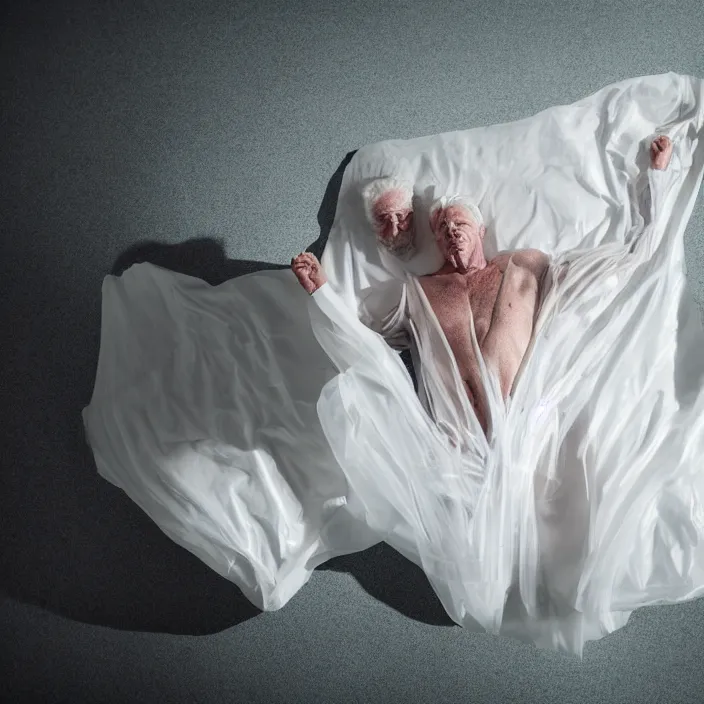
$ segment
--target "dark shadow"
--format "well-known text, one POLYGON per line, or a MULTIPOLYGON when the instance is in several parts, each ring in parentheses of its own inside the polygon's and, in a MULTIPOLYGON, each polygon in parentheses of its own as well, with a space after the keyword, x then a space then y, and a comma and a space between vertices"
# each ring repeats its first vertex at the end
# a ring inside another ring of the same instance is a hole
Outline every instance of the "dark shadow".
POLYGON ((448 626, 455 625, 448 615, 431 586, 424 572, 418 567, 386 543, 380 543, 364 551, 332 559, 320 566, 319 570, 331 570, 348 573, 372 596, 402 614, 417 621, 431 625, 448 626))
MULTIPOLYGON (((21 528, 31 532, 19 540, 26 558, 13 561, 13 570, 2 577, 3 591, 22 602, 33 604, 75 621, 123 630, 199 636, 217 633, 258 615, 261 611, 249 602, 235 585, 224 579, 191 554, 167 538, 136 504, 97 475, 92 457, 86 447, 84 463, 79 473, 81 486, 79 493, 64 489, 51 496, 42 496, 40 490, 34 492, 32 508, 50 512, 52 501, 60 501, 59 517, 33 515, 21 528), (44 532, 40 544, 32 544, 32 533, 49 524, 61 524, 60 533, 44 532)), ((20 517, 12 516, 15 526, 20 517)))
POLYGON ((320 206, 317 216, 320 232, 318 239, 308 247, 308 251, 312 252, 316 257, 321 258, 332 227, 337 209, 339 194, 344 173, 345 170, 356 153, 356 151, 351 151, 345 157, 329 181, 320 206))
MULTIPOLYGON (((8 252, 8 297, 3 303, 3 328, 14 330, 13 344, 2 346, 0 361, 8 382, 0 415, 4 433, 3 482, 0 505, 4 528, 0 538, 0 590, 12 599, 38 606, 75 621, 128 630, 203 635, 223 631, 260 613, 235 586, 165 536, 137 505, 97 474, 92 454, 85 441, 80 412, 91 397, 100 337, 100 284, 104 272, 91 269, 91 261, 73 261, 67 273, 53 261, 38 259, 26 268, 22 249, 8 252)), ((369 551, 332 561, 326 568, 351 572, 368 592, 403 613, 423 621, 443 623, 443 610, 421 571, 384 544, 369 551)), ((274 263, 228 260, 222 243, 209 237, 176 244, 145 242, 134 245, 117 258, 110 271, 119 275, 134 263, 147 262, 215 284, 261 270, 286 268, 274 263)), ((309 248, 320 255, 332 227, 342 175, 353 154, 348 154, 329 182, 318 215, 321 236, 309 248)))
MULTIPOLYGON (((0 421, 4 430, 4 486, 0 498, 0 512, 8 530, 3 530, 0 569, 0 590, 11 598, 41 607, 72 620, 119 629, 194 635, 217 633, 260 614, 238 588, 165 536, 137 505, 97 474, 93 456, 84 439, 80 412, 89 399, 94 379, 100 332, 100 273, 70 286, 56 280, 55 270, 35 262, 34 268, 17 268, 25 278, 10 283, 21 292, 12 311, 3 311, 15 324, 14 346, 2 348, 2 367, 13 381, 0 421)), ((222 244, 213 239, 198 239, 175 245, 147 242, 130 247, 115 263, 111 272, 119 274, 135 262, 147 262, 204 279, 213 285, 254 271, 283 268, 275 264, 227 259, 222 244)))
MULTIPOLYGON (((386 544, 382 543, 363 552, 334 559, 322 565, 319 569, 349 572, 369 594, 407 616, 429 624, 453 625, 421 570, 386 544)), ((266 269, 277 269, 286 267, 262 262, 227 260, 222 242, 205 238, 172 245, 148 242, 135 245, 118 258, 112 270, 113 274, 118 275, 135 263, 147 262, 175 271, 200 278, 216 285, 234 277, 266 269)), ((339 192, 344 172, 356 152, 349 152, 329 181, 317 217, 320 229, 319 238, 307 249, 320 258, 327 242, 337 210, 339 192)), ((409 353, 403 353, 402 358, 416 384, 415 376, 409 353)))
POLYGON ((134 264, 147 262, 169 270, 202 279, 214 286, 233 278, 263 270, 276 270, 289 268, 283 265, 247 260, 231 260, 226 257, 223 242, 213 238, 200 238, 174 244, 166 244, 153 241, 147 241, 136 244, 118 257, 110 273, 119 276, 134 264))

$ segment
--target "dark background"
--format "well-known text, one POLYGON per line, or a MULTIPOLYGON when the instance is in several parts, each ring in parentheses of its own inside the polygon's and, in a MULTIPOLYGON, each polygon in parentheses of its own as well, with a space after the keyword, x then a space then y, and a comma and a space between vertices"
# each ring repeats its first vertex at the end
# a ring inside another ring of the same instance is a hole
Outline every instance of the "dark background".
MULTIPOLYGON (((539 1, 285 2, 31 2, 6 7, 2 14, 1 213, 0 559, 0 696, 11 702, 556 702, 704 702, 704 602, 638 611, 625 629, 587 647, 583 662, 507 640, 469 633, 451 625, 421 572, 385 545, 333 561, 317 571, 308 585, 280 612, 261 614, 230 584, 166 538, 121 492, 99 478, 83 438, 80 413, 90 398, 98 351, 101 279, 135 261, 149 261, 217 281, 284 263, 314 242, 319 252, 333 217, 341 173, 355 148, 390 138, 406 138, 523 118, 549 106, 573 102, 619 79, 668 71, 704 76, 704 6, 699 2, 559 2, 539 1)), ((689 276, 700 304, 704 299, 704 210, 700 197, 687 233, 689 276)))

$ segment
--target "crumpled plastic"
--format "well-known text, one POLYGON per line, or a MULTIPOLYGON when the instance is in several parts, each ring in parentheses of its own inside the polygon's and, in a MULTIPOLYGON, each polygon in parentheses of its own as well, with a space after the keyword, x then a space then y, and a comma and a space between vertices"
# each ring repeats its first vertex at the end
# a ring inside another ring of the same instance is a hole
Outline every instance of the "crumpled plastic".
POLYGON ((237 585, 261 609, 279 609, 305 584, 315 566, 336 555, 359 551, 383 539, 423 569, 447 612, 457 624, 536 642, 539 646, 581 653, 584 645, 624 625, 635 607, 693 599, 704 592, 704 338, 700 315, 686 288, 683 237, 704 172, 704 83, 696 78, 669 74, 620 82, 572 105, 555 107, 519 122, 365 147, 355 154, 343 177, 335 220, 322 261, 330 282, 308 298, 289 271, 252 274, 217 286, 143 263, 104 281, 101 350, 93 397, 83 416, 99 473, 124 490, 169 536, 237 585), (478 204, 487 226, 486 253, 532 247, 551 255, 551 270, 532 344, 510 402, 504 403, 486 369, 494 433, 485 438, 459 385, 456 365, 415 277, 438 269, 439 257, 423 215, 437 196, 465 194, 478 204), (379 249, 365 219, 360 190, 372 179, 398 174, 414 183, 418 254, 402 263, 379 249), (667 134, 675 144, 671 166, 662 173, 648 169, 648 146, 656 134, 667 134), (396 348, 410 345, 420 385, 418 394, 396 348))

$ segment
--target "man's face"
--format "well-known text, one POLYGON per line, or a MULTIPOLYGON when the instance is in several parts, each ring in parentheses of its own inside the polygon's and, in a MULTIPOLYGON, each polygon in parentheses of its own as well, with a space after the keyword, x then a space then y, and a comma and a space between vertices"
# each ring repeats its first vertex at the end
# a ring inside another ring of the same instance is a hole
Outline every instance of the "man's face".
POLYGON ((471 214, 466 208, 456 205, 450 205, 440 213, 435 233, 438 244, 445 259, 462 273, 466 273, 471 266, 477 266, 483 259, 483 244, 482 240, 483 230, 474 220, 471 214))
POLYGON ((381 195, 374 204, 373 211, 375 228, 382 243, 388 248, 393 250, 406 247, 411 244, 413 233, 413 209, 409 207, 407 194, 399 190, 391 190, 381 195))

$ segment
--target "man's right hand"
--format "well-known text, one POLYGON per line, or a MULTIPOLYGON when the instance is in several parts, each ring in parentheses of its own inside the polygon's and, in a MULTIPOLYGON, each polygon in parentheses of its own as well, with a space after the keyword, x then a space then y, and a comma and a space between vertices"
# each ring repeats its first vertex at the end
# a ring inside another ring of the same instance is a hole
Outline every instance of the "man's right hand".
POLYGON ((318 259, 312 254, 307 252, 300 254, 296 257, 292 259, 291 265, 293 271, 303 288, 311 295, 327 282, 327 278, 318 259))

